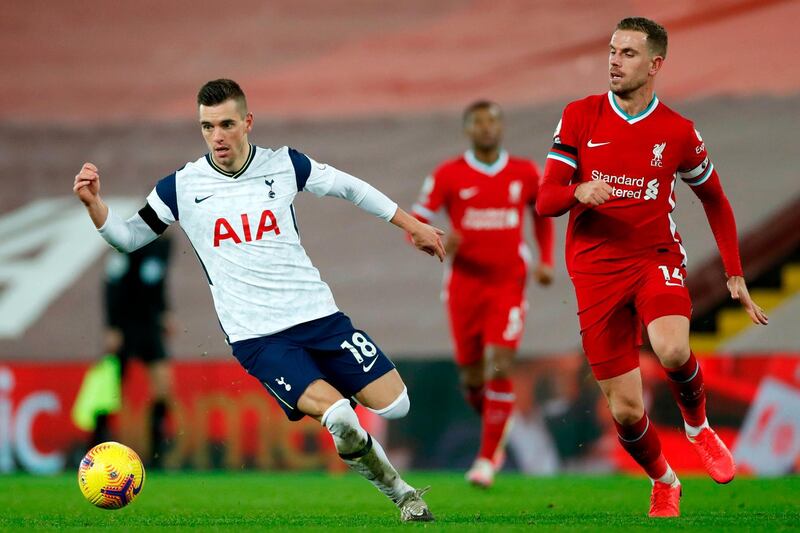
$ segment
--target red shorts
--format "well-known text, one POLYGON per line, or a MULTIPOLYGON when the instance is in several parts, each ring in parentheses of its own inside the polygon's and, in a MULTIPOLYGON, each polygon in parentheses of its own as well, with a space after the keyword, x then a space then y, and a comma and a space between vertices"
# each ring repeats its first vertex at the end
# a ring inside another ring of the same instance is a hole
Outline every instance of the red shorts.
POLYGON ((516 349, 522 338, 527 305, 525 298, 525 276, 514 276, 490 278, 482 276, 466 275, 454 269, 445 285, 445 300, 449 315, 451 331, 455 346, 455 357, 457 365, 469 365, 481 361, 486 345, 497 345, 516 349))
POLYGON ((639 348, 642 343, 642 323, 646 327, 651 321, 662 316, 675 315, 691 317, 691 301, 684 283, 686 272, 682 265, 682 257, 670 254, 632 263, 617 274, 574 274, 572 278, 576 292, 583 347, 596 379, 603 380, 621 375, 639 366, 639 348))

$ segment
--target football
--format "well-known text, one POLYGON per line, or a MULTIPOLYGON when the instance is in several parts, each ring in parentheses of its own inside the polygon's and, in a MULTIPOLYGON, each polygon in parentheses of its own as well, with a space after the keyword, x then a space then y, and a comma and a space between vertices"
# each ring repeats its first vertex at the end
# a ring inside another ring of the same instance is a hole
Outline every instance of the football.
POLYGON ((105 509, 119 509, 129 504, 136 498, 143 488, 145 477, 144 467, 139 457, 135 451, 125 445, 115 442, 106 442, 97 445, 90 449, 81 461, 78 473, 78 482, 82 493, 89 502, 98 507, 105 509))

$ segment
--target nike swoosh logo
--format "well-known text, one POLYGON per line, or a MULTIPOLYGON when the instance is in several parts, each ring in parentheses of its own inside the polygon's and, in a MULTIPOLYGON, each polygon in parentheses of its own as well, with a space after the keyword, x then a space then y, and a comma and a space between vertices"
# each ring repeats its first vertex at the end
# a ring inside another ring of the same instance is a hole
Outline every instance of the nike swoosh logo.
POLYGON ((198 197, 195 198, 195 203, 199 204, 200 203, 206 200, 212 196, 214 195, 212 194, 202 198, 198 197))
POLYGON ((327 168, 328 165, 326 164, 318 164, 317 166, 318 170, 323 171, 327 168))
POLYGON ((610 144, 610 141, 606 142, 597 143, 593 143, 591 139, 587 142, 587 146, 590 148, 602 146, 609 144, 610 144))
POLYGON ((368 365, 364 365, 362 368, 365 373, 368 372, 369 372, 376 362, 378 358, 377 353, 376 355, 372 362, 368 365))
POLYGON ((477 195, 479 191, 477 187, 471 187, 473 188, 463 189, 459 191, 459 197, 463 200, 467 200, 477 195))

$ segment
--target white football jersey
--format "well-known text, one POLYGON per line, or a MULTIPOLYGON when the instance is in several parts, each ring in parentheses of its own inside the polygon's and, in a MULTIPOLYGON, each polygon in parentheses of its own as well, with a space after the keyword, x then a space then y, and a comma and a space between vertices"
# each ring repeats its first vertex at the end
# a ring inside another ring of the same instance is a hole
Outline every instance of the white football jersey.
POLYGON ((249 158, 240 171, 231 174, 218 167, 209 154, 159 181, 147 198, 147 202, 159 219, 146 221, 150 226, 167 225, 179 220, 195 251, 206 274, 220 323, 229 343, 276 333, 298 324, 330 315, 338 311, 330 289, 311 262, 300 242, 293 202, 297 193, 303 189, 322 197, 332 188, 336 169, 315 162, 303 154, 287 147, 274 150, 251 145, 249 158))

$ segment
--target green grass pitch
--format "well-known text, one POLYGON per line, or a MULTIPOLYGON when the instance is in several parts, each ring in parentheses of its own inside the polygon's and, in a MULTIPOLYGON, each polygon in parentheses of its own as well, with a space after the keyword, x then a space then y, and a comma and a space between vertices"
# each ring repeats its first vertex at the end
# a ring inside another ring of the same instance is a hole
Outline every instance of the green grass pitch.
POLYGON ((510 474, 501 475, 493 489, 486 491, 466 486, 461 473, 411 473, 407 480, 418 486, 433 486, 426 499, 438 521, 431 524, 400 524, 398 511, 368 483, 354 475, 231 473, 149 473, 140 497, 125 509, 110 511, 96 509, 82 498, 75 475, 36 477, 22 475, 0 476, 0 531, 46 530, 121 531, 195 529, 201 531, 303 530, 308 531, 393 531, 424 529, 428 531, 526 531, 530 529, 588 531, 681 529, 710 531, 751 530, 779 531, 800 529, 800 476, 775 479, 737 479, 728 486, 718 486, 706 478, 683 478, 682 518, 669 520, 653 520, 646 517, 649 499, 649 484, 646 479, 621 476, 534 478, 510 474))

